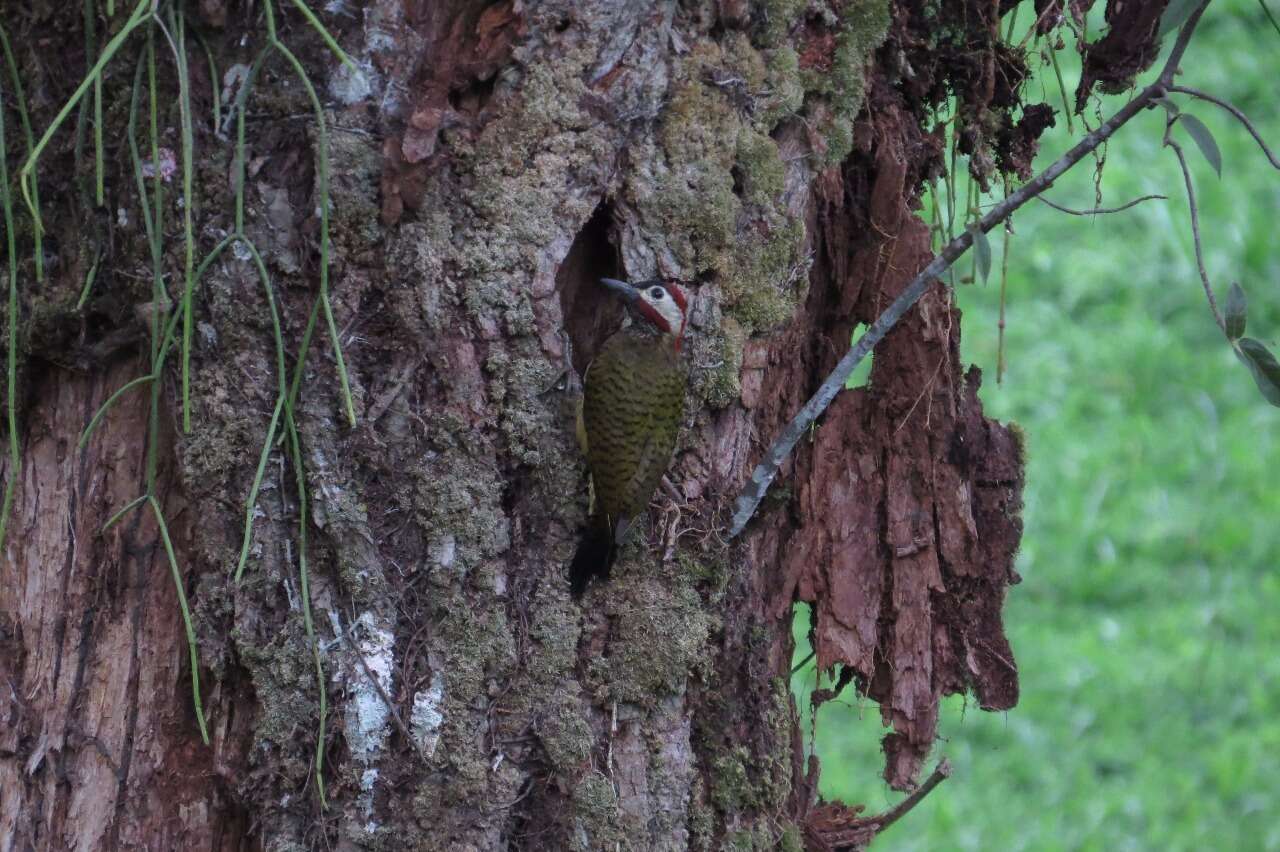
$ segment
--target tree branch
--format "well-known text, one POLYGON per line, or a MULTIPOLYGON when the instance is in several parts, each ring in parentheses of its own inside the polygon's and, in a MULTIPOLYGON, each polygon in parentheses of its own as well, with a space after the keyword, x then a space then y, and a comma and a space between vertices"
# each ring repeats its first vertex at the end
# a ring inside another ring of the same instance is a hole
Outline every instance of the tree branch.
POLYGON ((878 824, 877 835, 881 833, 887 828, 918 805, 939 783, 949 777, 951 773, 949 759, 943 758, 925 782, 905 799, 883 815, 874 818, 878 824))
POLYGON ((1052 186, 1055 180, 1111 137, 1119 128, 1170 90, 1174 75, 1198 22, 1210 0, 1203 0, 1181 28, 1170 54, 1157 79, 1123 107, 1037 176, 997 204, 973 226, 954 239, 921 271, 857 341, 775 440, 736 499, 728 537, 732 539, 740 534, 754 514, 781 466, 809 427, 828 407, 858 364, 945 271, 973 245, 975 228, 987 233, 1016 210, 1052 186))
POLYGON ((1228 112, 1240 122, 1253 137, 1275 169, 1280 169, 1280 161, 1270 149, 1259 132, 1247 116, 1239 109, 1229 102, 1211 94, 1190 87, 1175 85, 1169 88, 1170 92, 1185 94, 1214 104, 1228 112))

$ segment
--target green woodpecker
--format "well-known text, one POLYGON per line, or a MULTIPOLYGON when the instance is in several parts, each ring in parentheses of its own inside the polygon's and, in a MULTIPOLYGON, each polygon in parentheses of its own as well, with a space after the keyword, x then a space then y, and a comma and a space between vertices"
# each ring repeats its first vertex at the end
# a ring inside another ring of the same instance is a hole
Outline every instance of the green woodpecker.
POLYGON ((587 533, 579 546, 569 573, 573 595, 580 595, 595 575, 607 578, 611 564, 634 519, 644 513, 671 460, 683 413, 686 373, 679 358, 686 321, 687 298, 678 286, 658 279, 632 284, 604 277, 600 282, 626 301, 634 322, 609 338, 586 370, 577 433, 591 473, 592 503, 587 533))

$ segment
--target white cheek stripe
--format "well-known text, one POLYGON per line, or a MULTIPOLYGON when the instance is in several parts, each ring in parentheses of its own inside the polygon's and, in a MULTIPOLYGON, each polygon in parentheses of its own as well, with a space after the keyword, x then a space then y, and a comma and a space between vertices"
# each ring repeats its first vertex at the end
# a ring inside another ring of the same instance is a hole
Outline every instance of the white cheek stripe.
POLYGON ((654 300, 646 293, 641 297, 661 315, 673 333, 680 333, 685 319, 679 307, 673 299, 666 295, 660 300, 654 300))

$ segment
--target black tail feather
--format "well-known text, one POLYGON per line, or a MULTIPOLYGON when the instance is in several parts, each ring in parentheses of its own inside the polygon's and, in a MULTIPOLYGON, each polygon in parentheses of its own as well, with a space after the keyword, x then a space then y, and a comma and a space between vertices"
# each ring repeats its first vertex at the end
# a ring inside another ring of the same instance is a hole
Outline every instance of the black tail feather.
POLYGON ((571 562, 569 578, 571 594, 575 598, 579 598, 593 579, 607 580, 616 554, 616 548, 613 534, 606 520, 602 518, 591 518, 571 562))

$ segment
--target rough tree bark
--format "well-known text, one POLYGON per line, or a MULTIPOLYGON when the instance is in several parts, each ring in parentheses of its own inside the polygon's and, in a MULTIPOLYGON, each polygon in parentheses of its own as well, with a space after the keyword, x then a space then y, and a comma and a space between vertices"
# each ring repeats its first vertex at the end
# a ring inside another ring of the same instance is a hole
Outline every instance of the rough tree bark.
MULTIPOLYGON (((979 374, 959 363, 960 316, 940 284, 878 348, 870 387, 843 394, 790 465, 768 505, 732 547, 720 535, 730 502, 766 443, 844 351, 855 323, 872 319, 930 258, 929 230, 915 212, 923 182, 943 171, 942 130, 930 118, 951 91, 960 93, 961 144, 980 176, 1026 171, 1047 112, 1019 104, 1023 59, 998 41, 998 4, 817 0, 364 2, 328 4, 323 19, 366 72, 345 71, 295 9, 279 9, 281 35, 324 87, 331 169, 334 305, 358 420, 345 423, 332 350, 317 331, 297 407, 309 501, 307 556, 328 697, 324 809, 311 782, 320 696, 300 612, 298 494, 287 454, 274 450, 259 497, 246 580, 233 584, 247 496, 272 411, 276 378, 268 309, 248 255, 225 252, 198 286, 190 432, 175 415, 161 420, 159 492, 193 611, 211 746, 202 745, 193 712, 186 645, 167 560, 152 515, 140 511, 103 534, 103 523, 143 487, 148 413, 145 391, 120 402, 82 450, 78 435, 106 395, 146 370, 150 266, 123 133, 141 34, 110 65, 104 82, 108 203, 100 212, 76 188, 91 168, 69 128, 40 162, 51 276, 34 288, 28 248, 21 271, 21 479, 0 569, 0 849, 832 849, 863 845, 876 828, 817 800, 818 763, 802 766, 797 710, 788 691, 793 601, 813 604, 817 661, 879 702, 887 726, 885 779, 910 789, 932 745, 939 697, 971 689, 988 710, 1015 704, 1018 674, 999 617, 1020 533, 1021 449, 1016 433, 982 417, 979 374), (597 277, 658 275, 682 280, 693 294, 688 414, 669 484, 655 502, 647 541, 627 551, 610 583, 571 601, 564 574, 587 503, 562 369, 568 342, 578 370, 622 317, 594 285, 597 277), (92 297, 75 307, 91 265, 97 267, 92 297)), ((249 101, 246 232, 265 253, 291 348, 299 341, 317 288, 317 131, 303 90, 284 61, 266 62, 249 101)), ((87 69, 80 12, 42 3, 5 15, 39 134, 87 69)), ((232 145, 213 128, 210 71, 191 41, 198 240, 204 252, 232 229, 232 145)), ((222 74, 251 63, 263 37, 262 5, 202 0, 188 11, 222 74)), ((177 83, 161 49, 161 147, 180 155, 177 83)), ((182 270, 177 184, 166 219, 167 268, 182 270)), ((163 385, 165 411, 177 412, 176 371, 163 385)), ((121 24, 98 11, 99 40, 121 24)), ((11 132, 10 163, 26 155, 11 132)))

